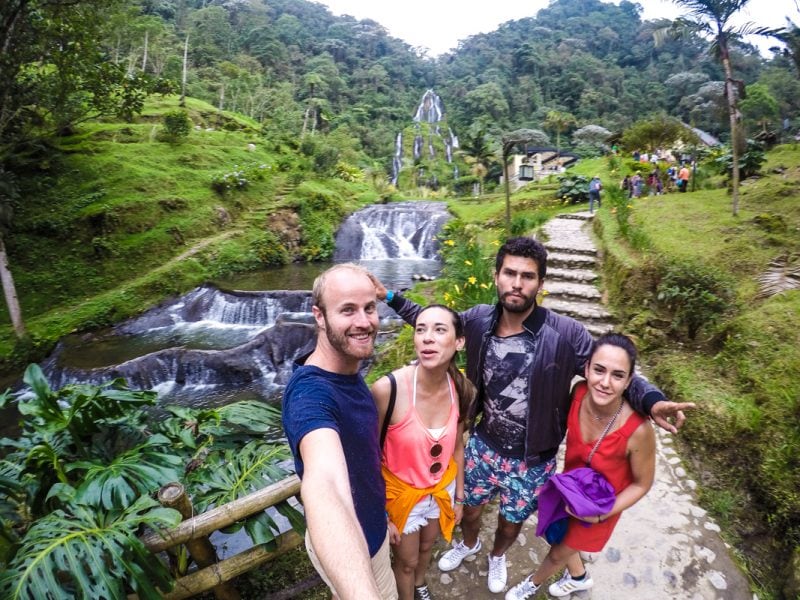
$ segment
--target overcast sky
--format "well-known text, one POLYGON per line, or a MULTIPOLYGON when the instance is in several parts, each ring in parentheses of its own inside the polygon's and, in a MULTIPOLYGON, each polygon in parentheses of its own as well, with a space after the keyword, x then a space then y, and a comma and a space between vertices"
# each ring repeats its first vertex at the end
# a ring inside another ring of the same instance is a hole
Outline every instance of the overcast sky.
MULTIPOLYGON (((511 20, 534 16, 538 10, 550 4, 547 0, 317 0, 319 4, 327 5, 334 15, 348 14, 359 19, 369 18, 383 25, 391 35, 401 39, 412 46, 428 48, 430 56, 436 56, 456 47, 458 42, 471 35, 493 31, 502 23, 511 20)), ((800 13, 797 0, 750 0, 749 4, 736 21, 737 24, 750 21, 762 26, 781 27, 786 25, 786 16, 791 17, 794 22, 800 24, 800 13)), ((638 0, 644 9, 642 19, 674 18, 685 14, 674 4, 667 0, 638 0)), ((766 53, 767 48, 775 42, 753 40, 766 53)))

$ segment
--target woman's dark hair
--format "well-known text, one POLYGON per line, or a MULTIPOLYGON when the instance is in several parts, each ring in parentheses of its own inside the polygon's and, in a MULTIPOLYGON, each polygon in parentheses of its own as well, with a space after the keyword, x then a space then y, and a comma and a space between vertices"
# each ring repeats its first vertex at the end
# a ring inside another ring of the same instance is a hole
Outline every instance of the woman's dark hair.
POLYGON ((630 367, 629 376, 634 373, 637 355, 637 351, 634 343, 628 336, 618 333, 610 332, 599 337, 594 343, 592 351, 592 356, 602 346, 609 345, 621 348, 627 353, 630 361, 630 367))
MULTIPOLYGON (((458 367, 456 362, 457 352, 452 357, 448 368, 448 372, 454 383, 459 400, 459 422, 465 422, 467 427, 469 424, 467 421, 471 407, 477 395, 477 391, 475 387, 472 383, 461 371, 458 367)), ((430 309, 436 308, 443 309, 451 315, 453 323, 456 338, 465 337, 465 330, 464 325, 460 315, 450 307, 440 304, 430 304, 420 310, 415 319, 415 327, 416 321, 422 313, 430 309)))

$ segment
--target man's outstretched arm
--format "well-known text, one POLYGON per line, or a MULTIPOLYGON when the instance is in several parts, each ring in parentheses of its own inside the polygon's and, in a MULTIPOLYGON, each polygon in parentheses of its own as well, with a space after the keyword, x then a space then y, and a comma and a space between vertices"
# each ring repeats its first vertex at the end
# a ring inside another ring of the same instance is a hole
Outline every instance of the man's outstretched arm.
POLYGON ((301 490, 307 524, 313 547, 338 596, 343 600, 356 599, 380 599, 380 593, 373 575, 368 547, 356 515, 351 494, 347 466, 338 433, 329 427, 312 431, 304 436, 299 445, 304 467, 301 490))

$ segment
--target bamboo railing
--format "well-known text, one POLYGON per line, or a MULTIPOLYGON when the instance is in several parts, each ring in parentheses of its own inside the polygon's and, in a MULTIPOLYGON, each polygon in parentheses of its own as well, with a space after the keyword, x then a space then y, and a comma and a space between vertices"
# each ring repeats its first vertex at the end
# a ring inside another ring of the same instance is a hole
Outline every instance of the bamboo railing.
MULTIPOLYGON (((212 589, 219 600, 239 600, 238 592, 226 582, 302 544, 304 539, 296 531, 289 531, 276 538, 277 547, 271 551, 262 546, 255 546, 217 563, 212 546, 210 557, 208 536, 215 531, 224 528, 253 514, 298 494, 300 490, 300 479, 292 476, 231 502, 192 517, 191 503, 180 484, 167 484, 159 493, 159 500, 166 506, 179 510, 187 519, 172 529, 149 533, 142 537, 142 541, 151 552, 157 553, 181 544, 185 545, 200 569, 177 580, 173 590, 162 597, 166 600, 178 600, 190 597, 212 589)), ((128 600, 138 600, 138 595, 128 595, 128 600)))

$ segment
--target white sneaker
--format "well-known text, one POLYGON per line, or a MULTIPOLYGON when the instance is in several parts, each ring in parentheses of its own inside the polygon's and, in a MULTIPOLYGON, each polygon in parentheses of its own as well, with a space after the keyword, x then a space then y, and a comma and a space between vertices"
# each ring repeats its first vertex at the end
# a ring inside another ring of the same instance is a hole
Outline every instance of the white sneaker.
POLYGON ((453 545, 453 547, 442 555, 438 562, 438 566, 441 571, 450 571, 455 569, 460 566, 464 559, 469 556, 477 554, 481 549, 480 538, 472 549, 468 547, 461 541, 453 545))
POLYGON ((590 589, 594 583, 590 575, 586 571, 584 579, 580 580, 574 580, 570 575, 568 570, 565 570, 561 579, 557 582, 550 585, 548 591, 551 596, 558 597, 568 596, 574 592, 590 589))
POLYGON ((495 557, 490 554, 488 557, 489 568, 488 575, 488 589, 493 593, 497 593, 502 592, 506 585, 507 581, 507 571, 505 553, 499 557, 495 557))
POLYGON ((534 596, 541 586, 535 585, 532 581, 532 576, 528 576, 527 578, 509 590, 505 596, 505 600, 526 600, 534 596))

